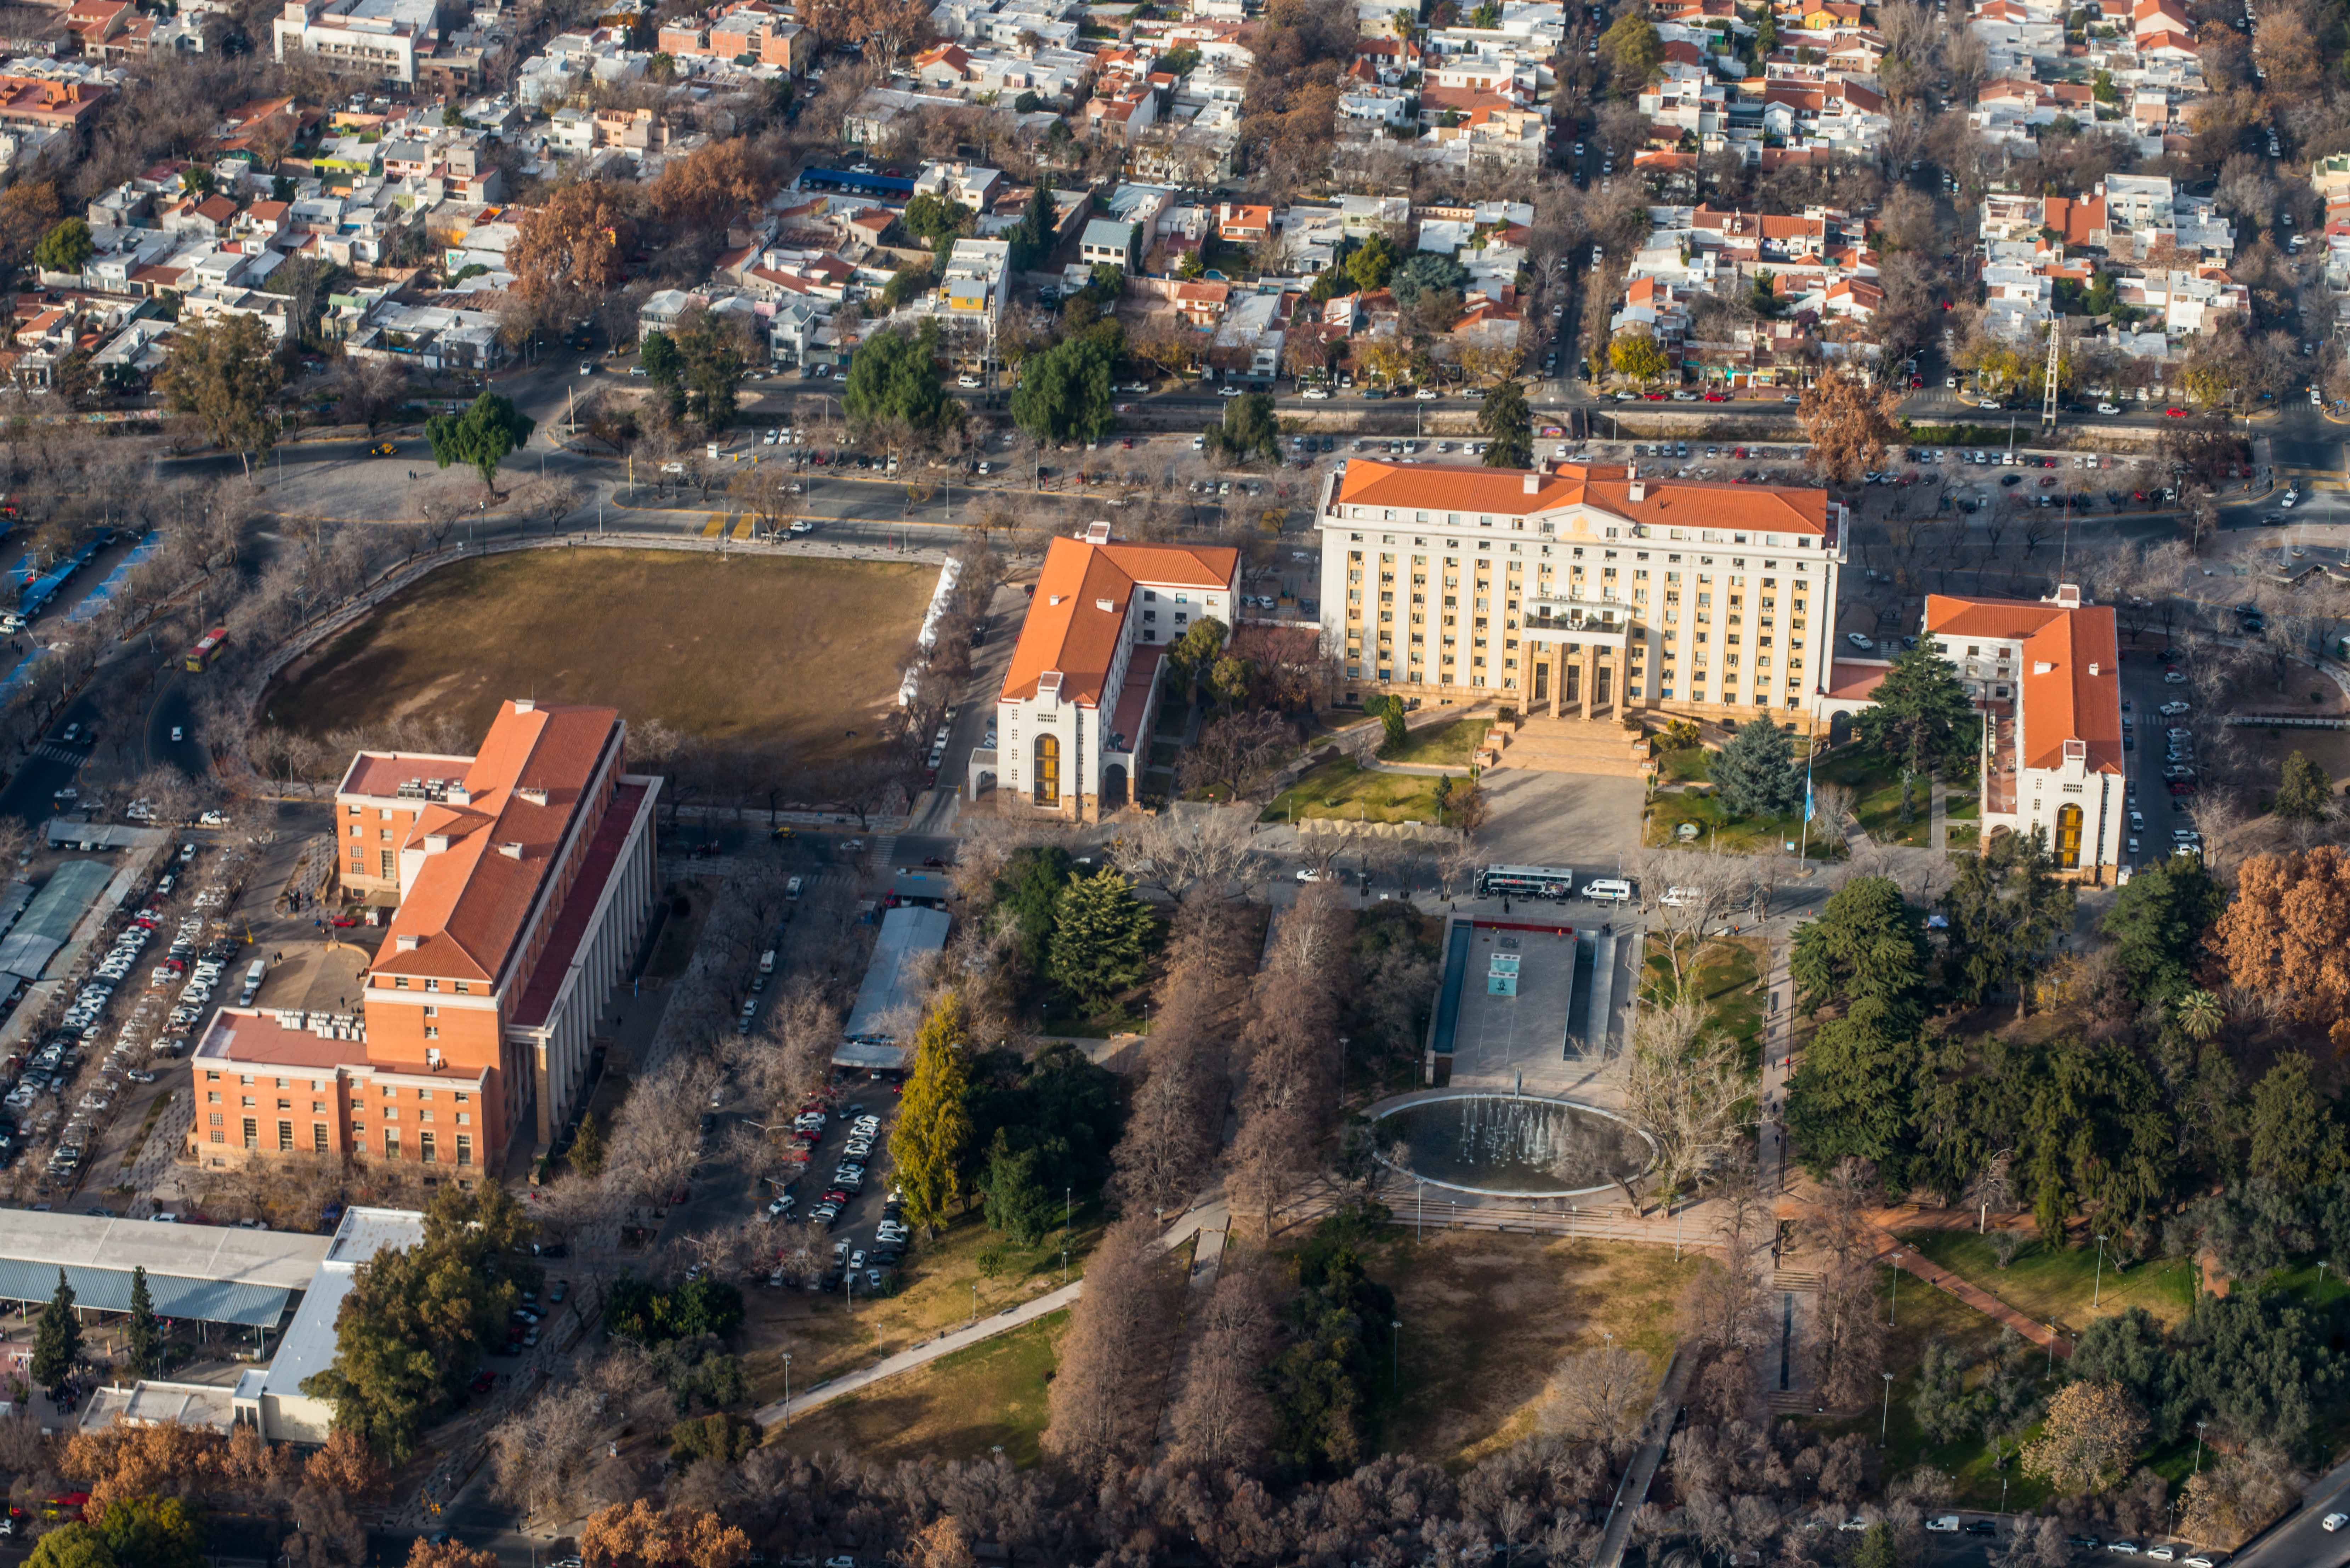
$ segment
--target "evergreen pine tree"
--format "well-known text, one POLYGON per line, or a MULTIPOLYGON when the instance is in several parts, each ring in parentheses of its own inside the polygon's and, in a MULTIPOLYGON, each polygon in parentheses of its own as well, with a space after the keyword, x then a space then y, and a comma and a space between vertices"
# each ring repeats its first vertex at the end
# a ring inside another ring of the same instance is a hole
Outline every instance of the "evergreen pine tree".
POLYGON ((34 1382, 49 1392, 53 1399, 58 1397, 82 1356, 81 1327, 75 1314, 75 1295, 61 1267, 56 1293, 43 1313, 36 1329, 30 1369, 34 1382))
POLYGON ((1106 867, 1093 877, 1071 880, 1061 892, 1047 960, 1050 977, 1090 1011, 1139 982, 1145 971, 1145 942, 1151 925, 1149 911, 1134 896, 1129 882, 1114 868, 1106 867))
POLYGON ((591 1111, 583 1116, 568 1155, 571 1167, 583 1176, 593 1177, 599 1173, 606 1158, 606 1141, 600 1124, 591 1111))
POLYGON ((1711 772, 1723 812, 1731 816, 1779 816, 1792 812, 1801 804, 1803 784, 1802 774, 1795 763, 1790 738, 1772 720, 1760 716, 1735 731, 1715 759, 1711 772))
POLYGON ((130 1318, 126 1334, 126 1347, 140 1376, 155 1376, 161 1341, 161 1330, 152 1305, 147 1277, 143 1266, 135 1266, 132 1279, 130 1318))
POLYGON ((2284 760, 2273 808, 2275 815, 2290 820, 2320 821, 2331 813, 2332 780, 2324 770, 2297 749, 2284 760))
POLYGON ((975 1134, 965 1102, 969 1071, 969 1040, 964 1005, 958 992, 944 992, 921 1025, 890 1145, 896 1182, 903 1193, 908 1222, 934 1230, 945 1221, 948 1206, 962 1195, 962 1163, 975 1134))

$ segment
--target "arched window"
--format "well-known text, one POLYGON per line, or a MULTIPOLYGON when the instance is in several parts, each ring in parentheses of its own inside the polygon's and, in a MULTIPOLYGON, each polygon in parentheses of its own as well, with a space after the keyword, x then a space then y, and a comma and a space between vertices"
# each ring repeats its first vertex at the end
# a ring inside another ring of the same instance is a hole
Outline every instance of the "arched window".
POLYGON ((1033 796, 1034 804, 1042 806, 1058 806, 1060 795, 1060 743, 1057 734, 1046 732, 1036 737, 1033 796))
POLYGON ((2084 815, 2081 805, 2074 804, 2068 804, 2061 807, 2057 815, 2056 861, 2061 868, 2071 869, 2079 867, 2084 815))

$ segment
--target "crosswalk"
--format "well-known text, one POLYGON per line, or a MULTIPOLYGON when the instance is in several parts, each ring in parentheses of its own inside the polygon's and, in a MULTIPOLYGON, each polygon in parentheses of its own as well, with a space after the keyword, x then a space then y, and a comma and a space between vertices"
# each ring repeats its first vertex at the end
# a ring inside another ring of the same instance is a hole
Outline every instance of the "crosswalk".
POLYGON ((756 526, 755 520, 745 514, 734 524, 732 535, 733 538, 739 542, 751 542, 754 537, 756 526))
POLYGON ((87 760, 88 753, 84 751, 57 742, 45 741, 35 745, 32 749, 34 754, 51 760, 77 766, 87 760))
POLYGON ((726 532, 730 514, 721 512, 710 514, 701 533, 702 538, 717 539, 726 532))

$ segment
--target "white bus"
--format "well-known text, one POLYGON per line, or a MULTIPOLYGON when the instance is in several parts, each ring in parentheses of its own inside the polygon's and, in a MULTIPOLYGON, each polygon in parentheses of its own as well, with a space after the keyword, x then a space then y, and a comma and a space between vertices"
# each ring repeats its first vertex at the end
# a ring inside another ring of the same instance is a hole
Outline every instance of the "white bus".
POLYGON ((1562 900, 1571 897, 1575 874, 1568 868, 1532 866, 1496 865, 1486 867, 1478 877, 1477 890, 1481 897, 1541 898, 1562 900))

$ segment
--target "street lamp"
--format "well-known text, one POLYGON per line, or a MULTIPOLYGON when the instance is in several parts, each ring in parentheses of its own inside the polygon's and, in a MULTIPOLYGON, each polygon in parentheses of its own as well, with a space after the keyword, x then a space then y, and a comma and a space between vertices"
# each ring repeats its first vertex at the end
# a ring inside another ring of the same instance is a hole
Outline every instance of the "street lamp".
POLYGON ((1402 1324, 1400 1320, 1390 1320, 1391 1334, 1390 1345, 1391 1353, 1391 1394, 1399 1387, 1398 1369, 1398 1349, 1402 1324))
POLYGON ((785 1375, 785 1393, 782 1425, 787 1431, 789 1421, 790 1386, 789 1380, 792 1355, 786 1351, 782 1356, 785 1375))
POLYGON ((1900 1270, 1899 1266, 1902 1254, 1898 1249, 1891 1254, 1892 1272, 1890 1298, 1888 1311, 1888 1327, 1895 1326, 1898 1313, 1898 1284, 1900 1270))
POLYGON ((2199 1476, 2199 1465, 2204 1429, 2208 1423, 2208 1420, 2199 1420, 2197 1424, 2198 1438, 2196 1455, 2194 1464, 2194 1473, 2199 1476))
POLYGON ((2093 1311, 2096 1309, 2101 1299, 2102 1258, 2104 1246, 2107 1239, 2106 1234, 2099 1233, 2095 1238, 2098 1244, 2098 1254, 2095 1283, 2093 1287, 2093 1311))
POLYGON ((1880 1425, 1880 1449, 1887 1447, 1887 1438, 1889 1423, 1889 1396, 1894 1376, 1890 1371, 1880 1373, 1884 1383, 1884 1399, 1880 1425))

